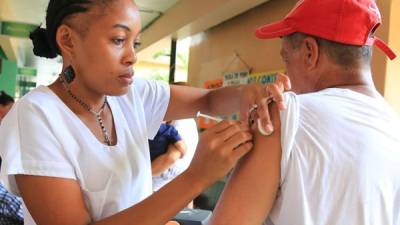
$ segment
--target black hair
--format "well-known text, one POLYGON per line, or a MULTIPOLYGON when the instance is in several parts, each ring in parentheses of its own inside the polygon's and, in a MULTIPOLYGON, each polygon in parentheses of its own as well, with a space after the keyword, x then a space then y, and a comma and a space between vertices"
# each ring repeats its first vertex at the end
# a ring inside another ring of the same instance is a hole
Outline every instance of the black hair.
POLYGON ((75 14, 88 12, 94 4, 104 4, 108 2, 107 0, 50 0, 47 8, 46 17, 46 29, 39 27, 30 34, 30 39, 32 40, 34 47, 33 51, 36 56, 44 57, 49 58, 55 58, 59 54, 61 54, 56 42, 56 34, 58 27, 66 21, 70 17, 75 14))
POLYGON ((291 44, 294 49, 298 48, 306 37, 311 37, 315 38, 318 44, 325 52, 334 63, 345 68, 353 68, 351 67, 361 64, 359 63, 365 64, 364 63, 368 64, 371 62, 372 54, 372 47, 366 45, 362 46, 350 45, 340 43, 302 33, 293 33, 293 34, 285 37, 291 44))
POLYGON ((9 96, 8 94, 3 91, 0 91, 0 105, 4 105, 3 106, 7 105, 11 103, 14 103, 14 101, 13 97, 9 96))

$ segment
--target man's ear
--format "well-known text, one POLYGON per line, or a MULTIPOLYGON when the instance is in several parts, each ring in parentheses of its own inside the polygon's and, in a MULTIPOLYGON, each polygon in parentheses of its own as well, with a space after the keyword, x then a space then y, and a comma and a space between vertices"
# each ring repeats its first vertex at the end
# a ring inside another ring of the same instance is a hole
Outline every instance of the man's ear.
POLYGON ((62 55, 68 55, 70 58, 73 54, 74 50, 74 41, 75 43, 74 36, 75 34, 73 30, 68 26, 64 24, 61 24, 57 30, 56 35, 56 40, 58 48, 59 48, 62 55))
POLYGON ((302 49, 303 47, 304 61, 305 65, 307 69, 314 69, 317 65, 318 64, 320 55, 319 46, 316 39, 312 37, 307 37, 303 40, 302 49))

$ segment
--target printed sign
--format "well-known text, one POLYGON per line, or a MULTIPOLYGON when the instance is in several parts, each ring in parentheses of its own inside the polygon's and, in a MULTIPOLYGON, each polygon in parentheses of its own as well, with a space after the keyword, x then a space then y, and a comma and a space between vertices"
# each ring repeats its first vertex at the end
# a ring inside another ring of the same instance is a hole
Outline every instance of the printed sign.
POLYGON ((224 88, 226 86, 238 85, 243 84, 247 84, 248 82, 249 71, 241 71, 239 72, 227 72, 223 74, 224 79, 223 84, 224 88))
POLYGON ((254 83, 259 83, 264 84, 271 83, 276 81, 277 74, 283 71, 282 69, 282 71, 278 71, 266 72, 250 74, 248 81, 249 84, 254 83))
POLYGON ((37 69, 32 67, 21 67, 17 69, 17 73, 20 75, 35 76, 37 75, 37 69))
MULTIPOLYGON (((265 72, 249 74, 249 73, 245 71, 224 73, 223 79, 211 80, 205 82, 204 87, 209 89, 218 88, 224 86, 230 86, 244 84, 258 83, 265 84, 275 82, 277 77, 277 74, 285 70, 277 70, 275 71, 265 72)), ((216 122, 208 119, 202 118, 198 118, 198 124, 199 128, 204 129, 210 128, 216 124, 216 122)), ((228 116, 225 116, 224 119, 240 120, 240 114, 236 112, 228 116)))
MULTIPOLYGON (((197 121, 198 123, 198 127, 202 130, 212 127, 218 123, 214 121, 206 118, 200 117, 199 117, 197 121)), ((208 89, 212 89, 219 88, 223 86, 223 79, 218 79, 214 80, 210 80, 205 82, 204 84, 204 88, 208 89)))
POLYGON ((8 21, 0 21, 0 28, 1 26, 0 33, 2 35, 6 35, 23 38, 28 38, 31 32, 37 28, 39 26, 37 25, 29 24, 25 23, 8 21))
POLYGON ((208 89, 212 89, 219 88, 223 86, 223 80, 221 79, 217 79, 215 80, 210 80, 205 82, 204 84, 204 88, 208 89))

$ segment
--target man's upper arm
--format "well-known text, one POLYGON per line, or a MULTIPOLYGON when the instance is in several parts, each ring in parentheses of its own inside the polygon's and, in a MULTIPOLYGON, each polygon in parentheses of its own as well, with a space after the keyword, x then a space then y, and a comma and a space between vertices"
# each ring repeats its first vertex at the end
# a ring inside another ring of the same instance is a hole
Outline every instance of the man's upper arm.
POLYGON ((259 225, 263 223, 273 205, 276 198, 276 194, 279 187, 280 179, 281 143, 280 116, 276 104, 272 104, 270 110, 273 123, 275 130, 271 136, 263 136, 256 132, 255 137, 254 149, 242 159, 235 169, 225 188, 214 213, 214 217, 211 223, 213 225, 244 225, 259 225))
POLYGON ((84 202, 80 187, 77 181, 70 179, 24 175, 16 175, 16 181, 22 197, 23 197, 24 202, 36 223, 39 225, 88 225, 91 221, 90 216, 84 204, 84 202))

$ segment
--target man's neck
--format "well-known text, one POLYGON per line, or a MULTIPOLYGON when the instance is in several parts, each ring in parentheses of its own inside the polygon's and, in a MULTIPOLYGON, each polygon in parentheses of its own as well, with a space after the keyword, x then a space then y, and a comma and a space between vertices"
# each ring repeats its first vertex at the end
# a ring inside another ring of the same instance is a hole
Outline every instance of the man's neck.
POLYGON ((334 67, 330 69, 325 71, 317 83, 315 87, 315 91, 322 90, 328 88, 340 88, 349 89, 371 97, 376 97, 380 96, 375 87, 372 77, 370 66, 366 66, 362 68, 345 69, 334 67))

